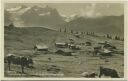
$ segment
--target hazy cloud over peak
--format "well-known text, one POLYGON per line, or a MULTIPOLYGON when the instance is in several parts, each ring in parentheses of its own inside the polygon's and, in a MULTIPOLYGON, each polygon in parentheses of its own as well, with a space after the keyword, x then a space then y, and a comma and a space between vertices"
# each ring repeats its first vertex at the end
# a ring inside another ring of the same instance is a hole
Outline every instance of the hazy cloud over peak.
POLYGON ((123 15, 124 10, 123 5, 122 3, 30 3, 32 4, 28 3, 6 3, 5 6, 6 9, 12 8, 13 11, 14 7, 16 9, 20 7, 17 7, 21 5, 32 6, 36 5, 42 7, 49 5, 47 6, 49 6, 53 8, 56 8, 58 11, 60 13, 67 16, 71 16, 73 14, 78 14, 82 16, 90 17, 105 16, 109 16, 113 15, 116 16, 123 15))

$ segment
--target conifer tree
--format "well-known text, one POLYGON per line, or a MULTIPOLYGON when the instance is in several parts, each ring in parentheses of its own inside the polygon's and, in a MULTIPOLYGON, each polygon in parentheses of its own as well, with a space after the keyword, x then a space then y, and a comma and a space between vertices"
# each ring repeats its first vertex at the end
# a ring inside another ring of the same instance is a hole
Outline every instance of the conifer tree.
POLYGON ((66 33, 67 32, 66 27, 64 31, 66 33))
POLYGON ((59 31, 61 32, 61 30, 62 32, 61 27, 59 31))

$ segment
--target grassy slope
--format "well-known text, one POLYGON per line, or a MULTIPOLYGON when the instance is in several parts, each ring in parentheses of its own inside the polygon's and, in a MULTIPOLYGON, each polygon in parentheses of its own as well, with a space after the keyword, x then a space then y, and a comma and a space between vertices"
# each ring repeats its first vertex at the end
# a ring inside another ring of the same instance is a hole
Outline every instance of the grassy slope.
POLYGON ((8 49, 18 49, 16 50, 20 49, 18 50, 23 49, 32 49, 34 45, 40 43, 44 43, 48 45, 49 46, 53 45, 56 42, 66 42, 70 41, 67 39, 72 38, 74 38, 76 42, 85 42, 87 41, 98 42, 106 40, 108 40, 117 44, 117 43, 121 41, 110 40, 106 38, 102 37, 88 36, 84 36, 84 38, 80 39, 77 38, 70 34, 66 34, 62 33, 52 30, 45 28, 39 27, 33 28, 35 27, 28 28, 30 27, 26 28, 14 28, 10 30, 9 29, 5 27, 5 48, 8 49))
POLYGON ((58 32, 51 30, 39 27, 35 28, 34 27, 28 28, 14 28, 10 30, 9 29, 5 27, 5 49, 12 50, 18 50, 29 49, 31 50, 35 44, 42 43, 49 44, 49 45, 56 40, 57 40, 57 37, 58 35, 63 38, 63 34, 59 34, 58 32))
MULTIPOLYGON (((79 39, 75 37, 70 34, 61 33, 59 32, 43 28, 37 27, 36 28, 32 27, 33 28, 14 28, 10 30, 7 28, 5 28, 5 55, 8 53, 13 53, 19 55, 32 55, 33 47, 34 45, 38 43, 42 43, 42 42, 46 44, 50 47, 50 51, 51 50, 55 49, 54 44, 56 42, 62 41, 67 42, 69 38, 74 38, 77 43, 89 41, 93 43, 93 46, 89 48, 87 47, 83 47, 81 51, 82 52, 77 52, 78 58, 65 56, 55 55, 50 54, 46 55, 40 55, 34 58, 35 64, 36 69, 32 71, 29 70, 27 71, 28 75, 33 74, 36 72, 40 72, 43 65, 48 64, 48 65, 53 64, 58 66, 62 68, 62 73, 64 73, 66 77, 80 77, 82 72, 86 71, 90 72, 95 71, 93 72, 98 72, 97 68, 98 70, 99 65, 103 65, 107 67, 114 68, 118 71, 120 76, 123 77, 123 65, 122 67, 123 61, 123 56, 121 55, 117 55, 111 58, 108 58, 109 62, 104 64, 104 60, 100 59, 97 57, 92 57, 87 55, 87 51, 90 49, 92 52, 92 47, 94 47, 95 46, 97 42, 101 41, 105 41, 105 40, 109 41, 119 49, 117 50, 123 50, 123 42, 121 41, 110 40, 106 38, 102 37, 90 36, 85 35, 83 38, 79 39), (48 57, 52 57, 53 61, 51 62, 49 62, 47 58, 50 58, 48 57), (79 61, 82 61, 82 64, 79 65, 79 61)), ((14 67, 15 69, 15 70, 19 71, 18 67, 14 67)))

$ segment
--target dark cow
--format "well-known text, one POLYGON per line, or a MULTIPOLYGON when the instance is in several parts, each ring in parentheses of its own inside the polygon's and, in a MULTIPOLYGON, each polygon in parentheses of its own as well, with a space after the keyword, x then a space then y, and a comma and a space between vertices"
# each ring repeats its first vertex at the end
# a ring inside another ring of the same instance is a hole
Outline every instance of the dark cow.
POLYGON ((12 69, 10 68, 11 64, 13 64, 20 65, 22 70, 22 73, 24 73, 24 67, 30 68, 33 67, 29 65, 32 64, 33 64, 33 60, 31 58, 23 56, 18 56, 11 54, 10 54, 6 56, 5 59, 5 63, 8 63, 8 67, 10 71, 12 69))
POLYGON ((109 76, 113 78, 119 78, 119 76, 116 70, 108 68, 103 68, 101 65, 100 68, 100 72, 99 77, 103 76, 101 75, 109 76))
POLYGON ((11 67, 11 62, 12 64, 15 57, 15 55, 11 54, 7 55, 4 59, 4 62, 9 64, 8 65, 9 70, 11 70, 10 65, 11 67))

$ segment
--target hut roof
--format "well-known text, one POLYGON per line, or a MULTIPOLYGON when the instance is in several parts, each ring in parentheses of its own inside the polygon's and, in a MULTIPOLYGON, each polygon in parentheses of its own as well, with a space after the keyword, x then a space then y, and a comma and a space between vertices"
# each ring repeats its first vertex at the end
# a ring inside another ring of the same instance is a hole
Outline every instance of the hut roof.
POLYGON ((61 45, 65 45, 66 43, 61 42, 63 43, 59 42, 55 44, 61 45))
POLYGON ((35 46, 39 49, 48 49, 48 46, 44 44, 39 44, 41 45, 37 45, 35 46))

